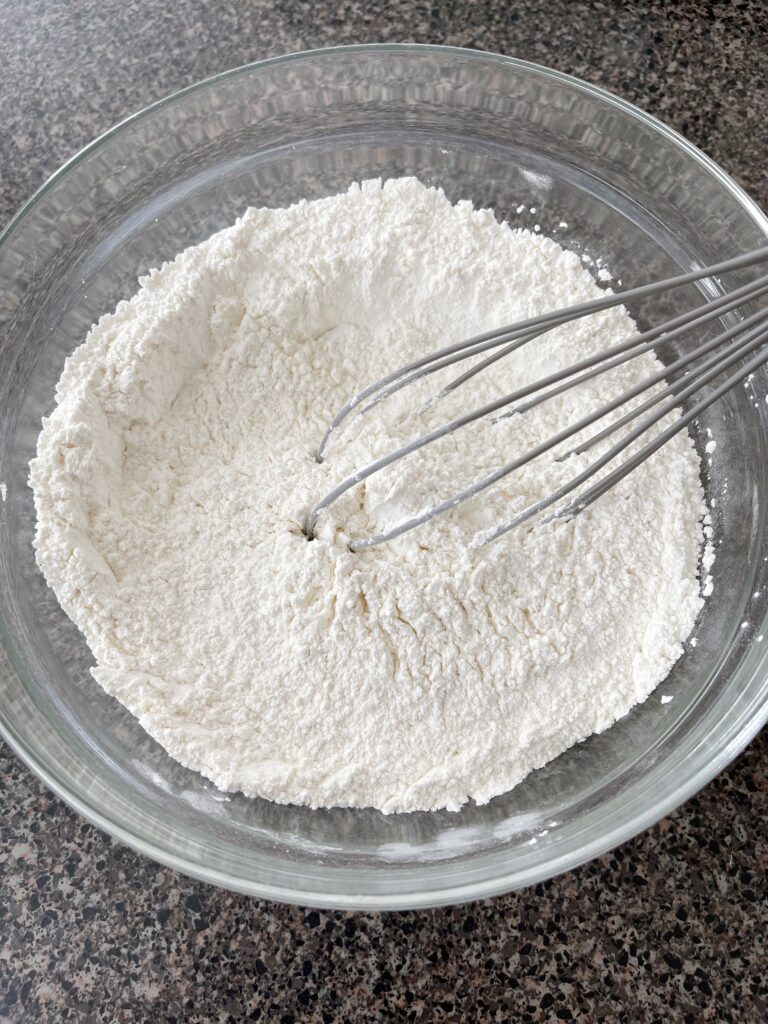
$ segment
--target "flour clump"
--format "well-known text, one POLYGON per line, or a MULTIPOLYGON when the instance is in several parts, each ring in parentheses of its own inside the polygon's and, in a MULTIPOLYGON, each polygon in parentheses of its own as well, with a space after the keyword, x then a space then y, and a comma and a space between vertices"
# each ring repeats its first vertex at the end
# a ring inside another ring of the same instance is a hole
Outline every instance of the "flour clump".
POLYGON ((472 549, 471 539, 562 484, 594 459, 594 452, 557 463, 555 450, 472 501, 389 544, 353 555, 347 539, 382 531, 483 475, 659 368, 648 354, 519 417, 476 423, 358 486, 321 517, 313 543, 301 530, 309 508, 348 473, 439 423, 628 336, 634 325, 622 306, 559 328, 482 373, 444 401, 423 410, 436 385, 407 389, 346 430, 320 465, 313 454, 338 407, 372 379, 426 352, 494 327, 601 294, 581 259, 541 234, 516 230, 413 179, 357 184, 341 195, 280 210, 249 209, 239 221, 143 279, 137 295, 100 320, 66 364, 30 470, 37 514, 35 546, 40 569, 94 652, 96 681, 125 705, 174 758, 225 789, 308 806, 374 806, 387 812, 460 807, 469 797, 484 803, 593 732, 602 731, 650 694, 676 661, 701 605, 697 574, 705 510, 695 449, 684 431, 574 521, 520 528, 484 548, 472 549))

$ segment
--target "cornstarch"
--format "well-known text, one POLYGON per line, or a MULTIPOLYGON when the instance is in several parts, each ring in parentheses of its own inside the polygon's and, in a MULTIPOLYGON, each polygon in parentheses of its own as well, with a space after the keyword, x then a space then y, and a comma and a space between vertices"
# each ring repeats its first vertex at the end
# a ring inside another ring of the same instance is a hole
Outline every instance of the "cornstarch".
POLYGON ((492 328, 603 294, 580 259, 541 233, 516 230, 411 178, 354 185, 344 194, 283 209, 249 209, 238 222, 143 278, 137 293, 99 321, 66 364, 30 470, 37 514, 35 545, 38 565, 95 656, 94 676, 174 758, 224 789, 307 806, 372 806, 387 812, 459 807, 470 798, 485 803, 590 734, 604 730, 655 690, 679 656, 702 603, 697 575, 706 512, 692 440, 684 431, 571 523, 530 523, 481 548, 471 540, 571 479, 603 449, 556 462, 557 448, 466 504, 387 545, 352 554, 347 539, 378 533, 461 489, 659 368, 649 353, 521 415, 472 424, 357 486, 323 515, 311 543, 301 529, 309 509, 347 474, 438 424, 627 337, 635 327, 623 306, 565 325, 532 342, 426 410, 438 377, 399 392, 337 437, 322 465, 313 456, 332 415, 366 383, 428 351, 492 328))

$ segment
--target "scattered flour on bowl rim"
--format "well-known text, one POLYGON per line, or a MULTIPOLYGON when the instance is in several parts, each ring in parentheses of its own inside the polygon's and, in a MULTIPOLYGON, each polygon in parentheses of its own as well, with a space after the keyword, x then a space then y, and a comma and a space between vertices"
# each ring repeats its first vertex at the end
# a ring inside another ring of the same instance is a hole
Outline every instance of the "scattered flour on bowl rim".
POLYGON ((485 803, 590 734, 604 730, 650 694, 681 654, 702 602, 697 574, 706 512, 695 450, 685 431, 573 522, 519 529, 485 548, 471 549, 471 538, 557 487, 595 457, 541 458, 472 502, 386 546, 351 555, 346 538, 380 531, 487 472, 658 367, 649 354, 523 416, 468 427, 359 486, 320 520, 318 539, 308 543, 301 530, 308 508, 343 476, 429 426, 626 336, 634 326, 622 306, 558 329, 493 367, 423 415, 416 411, 431 391, 406 390, 341 436, 321 466, 312 453, 336 409, 365 383, 417 354, 472 334, 601 293, 581 260, 542 234, 513 229, 465 201, 452 206, 441 192, 405 179, 355 185, 342 195, 278 210, 257 209, 141 280, 138 293, 101 320, 67 361, 31 467, 37 518, 35 548, 41 570, 95 655, 94 676, 174 758, 226 789, 311 806, 374 806, 386 812, 459 807, 469 798, 485 803))

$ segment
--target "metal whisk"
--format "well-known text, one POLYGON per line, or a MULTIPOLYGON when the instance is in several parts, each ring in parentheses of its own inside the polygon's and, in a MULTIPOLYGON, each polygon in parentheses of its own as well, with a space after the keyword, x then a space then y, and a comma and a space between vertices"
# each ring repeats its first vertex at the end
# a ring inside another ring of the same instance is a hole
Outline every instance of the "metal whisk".
MULTIPOLYGON (((768 308, 763 307, 576 422, 443 501, 383 532, 368 538, 351 540, 349 549, 357 551, 385 543, 456 507, 595 423, 681 370, 684 374, 610 424, 558 457, 560 461, 585 451, 650 410, 626 435, 564 486, 475 539, 478 545, 488 543, 571 495, 660 420, 738 362, 736 370, 634 454, 552 513, 547 519, 573 517, 615 485, 734 386, 768 361, 768 328, 768 308), (739 361, 756 352, 747 362, 739 361)), ((324 461, 330 445, 352 414, 362 415, 399 390, 435 372, 485 352, 492 353, 444 386, 435 399, 449 394, 489 366, 556 327, 607 308, 660 293, 702 279, 768 261, 768 246, 729 260, 660 281, 565 308, 481 334, 433 352, 387 374, 358 393, 335 416, 316 453, 317 461, 324 461)), ((521 413, 564 392, 685 333, 697 329, 768 292, 767 275, 611 347, 546 376, 433 429, 349 475, 312 508, 306 520, 305 534, 312 539, 320 514, 352 487, 423 447, 479 419, 501 413, 502 417, 521 413)))

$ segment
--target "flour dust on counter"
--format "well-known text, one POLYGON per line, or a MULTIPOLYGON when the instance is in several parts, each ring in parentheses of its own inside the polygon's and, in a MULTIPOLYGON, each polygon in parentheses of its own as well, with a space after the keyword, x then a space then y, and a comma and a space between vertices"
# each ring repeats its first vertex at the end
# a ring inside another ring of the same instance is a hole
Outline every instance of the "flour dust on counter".
POLYGON ((605 729, 653 691, 677 660, 702 603, 697 572, 705 510, 696 453, 685 431, 572 522, 531 524, 479 549, 472 538, 571 479, 595 454, 557 461, 557 448, 455 510, 386 545, 352 554, 347 539, 380 532, 473 481, 659 367, 649 353, 520 416, 472 424, 357 486, 321 517, 312 543, 302 531, 307 511, 348 473, 437 424, 627 336, 635 327, 623 306, 559 328, 485 371, 441 402, 427 406, 434 381, 401 392, 346 430, 321 464, 313 454, 337 408, 369 381, 425 352, 500 325, 602 294, 582 261, 539 232, 517 230, 412 178, 354 185, 344 194, 280 209, 250 209, 236 223, 142 279, 137 293, 101 319, 67 361, 30 470, 37 515, 35 549, 43 574, 94 653, 96 682, 125 705, 170 755, 227 790, 310 806, 372 806, 387 812, 459 807, 469 799, 486 802, 588 735, 605 729))

